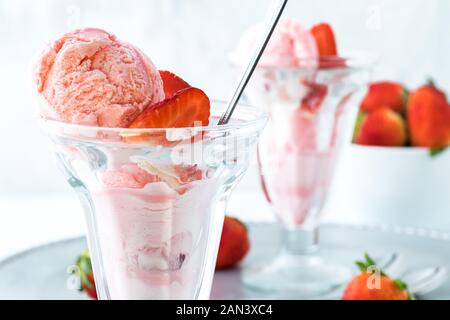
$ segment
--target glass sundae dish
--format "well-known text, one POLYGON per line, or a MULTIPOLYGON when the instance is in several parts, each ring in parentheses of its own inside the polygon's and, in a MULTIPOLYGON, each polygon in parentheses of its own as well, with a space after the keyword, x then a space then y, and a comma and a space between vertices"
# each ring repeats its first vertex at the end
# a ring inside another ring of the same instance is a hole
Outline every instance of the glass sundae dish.
POLYGON ((250 106, 239 106, 230 124, 218 126, 217 122, 226 108, 223 102, 210 102, 206 94, 169 72, 158 71, 147 57, 138 49, 99 29, 82 29, 67 34, 51 44, 43 53, 37 64, 35 78, 40 101, 39 109, 41 126, 51 140, 56 157, 67 180, 77 193, 84 207, 88 229, 88 240, 99 299, 209 299, 226 204, 233 188, 247 169, 259 135, 266 122, 265 113, 250 106))
MULTIPOLYGON (((253 104, 264 107, 269 114, 269 122, 260 139, 258 150, 258 159, 263 190, 278 220, 284 228, 284 243, 280 254, 269 264, 251 267, 246 270, 242 281, 251 288, 278 294, 282 297, 299 298, 313 298, 328 293, 343 284, 351 274, 347 269, 321 259, 318 250, 320 214, 325 203, 338 159, 343 146, 351 141, 352 129, 357 110, 356 100, 370 77, 370 68, 374 57, 362 54, 338 55, 333 32, 328 24, 321 24, 309 30, 293 19, 284 19, 279 25, 252 79, 252 83, 246 91, 246 97, 253 104)), ((245 35, 233 56, 234 62, 238 64, 251 46, 258 29, 257 25, 245 35)))

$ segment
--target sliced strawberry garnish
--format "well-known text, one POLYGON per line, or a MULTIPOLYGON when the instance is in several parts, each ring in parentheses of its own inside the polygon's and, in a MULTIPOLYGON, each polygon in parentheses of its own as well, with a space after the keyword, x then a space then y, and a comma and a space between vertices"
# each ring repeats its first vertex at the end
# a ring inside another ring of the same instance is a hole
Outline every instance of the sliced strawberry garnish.
POLYGON ((315 26, 310 30, 316 42, 320 56, 337 56, 337 47, 335 38, 334 33, 330 25, 326 23, 322 23, 315 26))
POLYGON ((301 109, 313 112, 317 111, 320 108, 328 93, 328 89, 326 85, 321 84, 312 82, 306 82, 302 84, 308 89, 308 93, 304 97, 301 102, 301 109))
POLYGON ((180 182, 184 184, 203 179, 203 174, 202 170, 198 169, 197 165, 176 165, 178 166, 174 166, 174 170, 177 175, 178 175, 179 179, 180 182))
POLYGON ((173 97, 176 93, 184 89, 192 87, 188 84, 188 83, 176 75, 168 71, 159 71, 161 78, 162 78, 165 96, 166 99, 169 98, 173 97))
POLYGON ((130 128, 181 128, 197 126, 206 126, 209 124, 210 108, 210 102, 208 97, 202 90, 191 87, 180 91, 174 96, 154 105, 148 107, 134 120, 130 126, 130 128))
POLYGON ((161 166, 145 161, 140 161, 139 166, 149 173, 158 177, 160 181, 164 182, 171 188, 177 192, 181 195, 188 191, 188 187, 187 185, 195 181, 203 180, 203 171, 196 166, 198 165, 175 165, 161 166))
POLYGON ((327 69, 342 68, 347 66, 346 60, 343 58, 335 56, 321 56, 319 60, 319 65, 321 69, 327 69))

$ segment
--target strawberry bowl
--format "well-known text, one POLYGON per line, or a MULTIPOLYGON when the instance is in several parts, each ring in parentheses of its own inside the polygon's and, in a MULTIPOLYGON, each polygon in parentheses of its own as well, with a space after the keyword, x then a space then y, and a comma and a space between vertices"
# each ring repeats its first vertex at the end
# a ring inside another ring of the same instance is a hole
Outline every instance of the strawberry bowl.
POLYGON ((446 150, 432 157, 428 148, 399 148, 371 147, 351 145, 344 151, 343 156, 336 174, 330 197, 326 207, 327 217, 334 221, 355 224, 381 224, 405 226, 420 228, 444 230, 450 231, 450 151, 446 150))

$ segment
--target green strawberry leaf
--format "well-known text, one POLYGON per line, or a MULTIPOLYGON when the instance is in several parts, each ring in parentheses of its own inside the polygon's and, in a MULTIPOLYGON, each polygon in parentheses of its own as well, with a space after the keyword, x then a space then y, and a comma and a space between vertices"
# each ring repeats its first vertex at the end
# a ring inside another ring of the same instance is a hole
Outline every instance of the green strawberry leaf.
POLYGON ((426 83, 427 85, 435 87, 436 85, 436 83, 432 77, 428 77, 426 80, 426 83))
POLYGON ((367 267, 365 263, 361 261, 357 261, 355 262, 358 267, 359 268, 361 272, 365 272, 367 271, 367 267))
POLYGON ((400 279, 394 279, 394 284, 402 291, 406 291, 408 294, 408 300, 416 300, 416 298, 413 293, 408 292, 408 287, 406 283, 400 279))
POLYGON ((87 249, 81 253, 76 262, 77 267, 78 266, 79 270, 79 274, 81 282, 81 286, 80 290, 82 290, 87 287, 89 288, 93 288, 93 286, 91 282, 88 277, 89 274, 92 274, 93 270, 92 267, 90 255, 87 249))
POLYGON ((395 279, 393 280, 395 284, 400 290, 405 291, 406 291, 408 287, 407 288, 407 284, 400 279, 395 279))
POLYGON ((366 269, 370 267, 377 267, 379 270, 381 276, 386 276, 386 275, 380 267, 379 269, 374 259, 370 257, 371 256, 367 253, 365 253, 365 261, 366 269))
POLYGON ((368 253, 365 253, 365 257, 364 255, 367 264, 371 266, 375 266, 376 264, 376 262, 370 257, 368 253))
POLYGON ((436 157, 441 154, 449 148, 450 147, 442 147, 440 148, 434 148, 430 149, 429 153, 432 158, 436 157))
POLYGON ((402 100, 405 107, 408 103, 409 97, 409 91, 406 89, 404 89, 402 93, 402 100))
POLYGON ((366 117, 366 116, 365 112, 360 111, 357 116, 354 129, 353 135, 352 139, 353 143, 356 143, 357 138, 362 125, 366 117))
MULTIPOLYGON (((377 265, 374 259, 367 253, 364 254, 365 261, 356 261, 356 264, 361 271, 362 272, 367 272, 368 268, 371 267, 377 267, 377 265)), ((406 283, 400 279, 393 279, 394 284, 398 287, 398 289, 402 291, 406 291, 408 294, 408 299, 411 300, 415 300, 415 296, 412 293, 408 292, 408 287, 406 283)), ((389 276, 380 269, 379 269, 381 277, 385 277, 389 278, 389 276)))

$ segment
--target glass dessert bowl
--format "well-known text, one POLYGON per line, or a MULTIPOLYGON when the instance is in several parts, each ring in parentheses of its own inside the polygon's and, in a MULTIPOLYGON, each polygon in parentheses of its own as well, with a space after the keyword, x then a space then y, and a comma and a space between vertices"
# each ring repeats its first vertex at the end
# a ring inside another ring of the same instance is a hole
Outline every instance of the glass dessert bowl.
POLYGON ((92 127, 41 119, 40 124, 53 143, 55 155, 67 180, 77 193, 84 207, 88 229, 88 242, 91 255, 99 299, 209 299, 226 204, 233 188, 246 171, 256 146, 259 134, 266 122, 266 114, 255 108, 243 105, 238 107, 230 124, 219 126, 215 125, 225 109, 225 104, 221 102, 212 102, 210 126, 173 129, 131 129, 92 127))
POLYGON ((357 99, 363 92, 364 84, 369 81, 374 57, 361 53, 355 53, 342 57, 321 57, 319 65, 301 60, 302 67, 259 67, 256 71, 246 95, 250 102, 264 107, 269 114, 269 122, 261 137, 258 148, 258 160, 263 190, 279 222, 283 225, 285 238, 282 252, 270 264, 248 268, 244 274, 244 283, 251 288, 298 298, 313 298, 328 293, 343 284, 351 274, 347 269, 322 260, 318 252, 320 214, 326 200, 337 162, 343 146, 351 141, 352 128, 357 111, 357 99))

